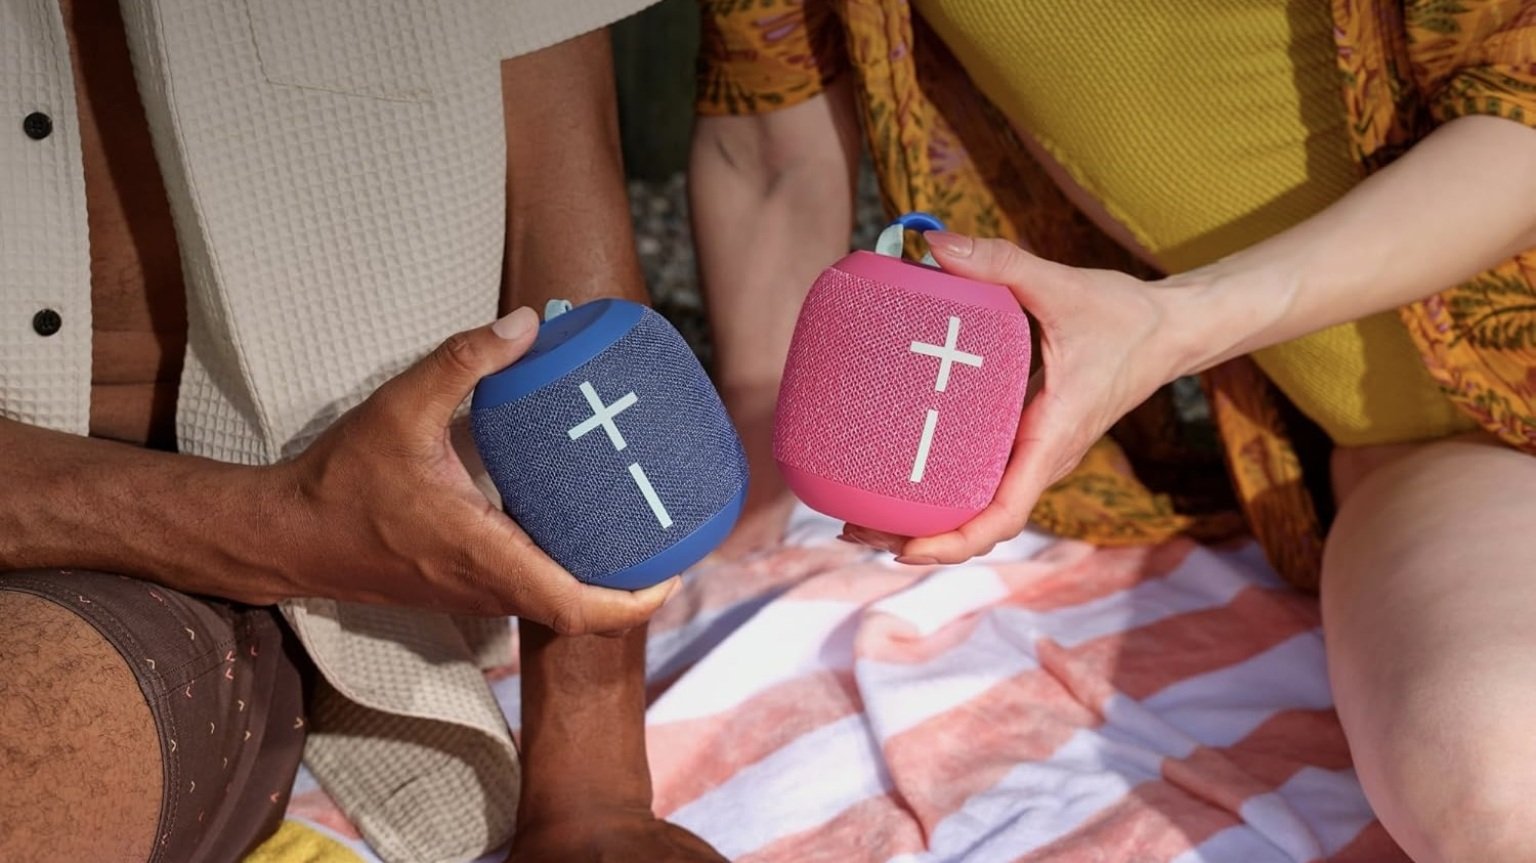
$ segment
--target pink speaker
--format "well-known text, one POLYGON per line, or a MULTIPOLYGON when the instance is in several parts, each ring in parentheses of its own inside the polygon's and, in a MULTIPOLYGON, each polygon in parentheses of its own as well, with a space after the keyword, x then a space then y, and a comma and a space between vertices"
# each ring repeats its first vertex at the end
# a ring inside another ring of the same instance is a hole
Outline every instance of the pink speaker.
MULTIPOLYGON (((800 312, 787 361, 775 417, 774 456, 790 489, 812 509, 851 523, 906 536, 928 536, 952 530, 975 516, 992 500, 1008 460, 1024 402, 1030 366, 1030 333, 1028 319, 1007 287, 960 278, 925 263, 913 263, 891 255, 856 251, 826 269, 814 283, 800 312)), ((941 228, 932 217, 914 213, 892 225, 879 246, 889 252, 892 230, 898 252, 902 227, 941 228)))

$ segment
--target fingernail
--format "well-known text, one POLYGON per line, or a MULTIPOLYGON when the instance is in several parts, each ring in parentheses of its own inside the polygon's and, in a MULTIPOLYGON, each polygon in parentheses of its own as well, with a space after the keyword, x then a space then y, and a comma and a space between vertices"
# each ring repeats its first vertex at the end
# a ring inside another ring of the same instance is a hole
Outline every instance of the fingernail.
POLYGON ((923 234, 924 238, 932 249, 939 251, 952 257, 968 257, 972 254, 974 247, 974 242, 971 237, 944 231, 928 231, 923 234))
POLYGON ((670 586, 661 604, 664 605, 677 593, 681 586, 682 582, 681 577, 674 577, 670 586))
POLYGON ((499 337, 505 340, 513 340, 525 334, 538 325, 538 317, 534 310, 528 307, 521 307, 499 319, 492 324, 492 330, 499 337))
POLYGON ((929 566, 936 565, 940 562, 935 558, 924 556, 897 556, 896 561, 903 564, 915 566, 929 566))
POLYGON ((849 544, 862 545, 863 543, 845 533, 841 533, 835 538, 838 540, 849 544))

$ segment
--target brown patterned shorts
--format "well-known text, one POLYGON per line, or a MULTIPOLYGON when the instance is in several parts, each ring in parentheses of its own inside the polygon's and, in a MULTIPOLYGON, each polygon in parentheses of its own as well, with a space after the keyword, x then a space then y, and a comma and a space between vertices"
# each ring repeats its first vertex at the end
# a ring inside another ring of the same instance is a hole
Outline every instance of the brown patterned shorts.
POLYGON ((311 668, 298 642, 274 608, 248 606, 184 593, 122 576, 75 570, 17 572, 0 575, 0 591, 21 592, 49 600, 79 616, 111 643, 131 666, 154 718, 161 746, 163 791, 157 843, 150 863, 182 863, 186 861, 236 861, 275 830, 282 817, 302 751, 305 734, 305 696, 311 668))

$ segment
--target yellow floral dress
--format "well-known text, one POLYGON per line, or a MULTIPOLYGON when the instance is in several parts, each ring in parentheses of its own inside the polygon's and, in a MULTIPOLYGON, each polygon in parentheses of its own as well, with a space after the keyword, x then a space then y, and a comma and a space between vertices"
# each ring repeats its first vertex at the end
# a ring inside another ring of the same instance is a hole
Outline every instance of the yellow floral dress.
MULTIPOLYGON (((932 211, 956 231, 1023 241, 1044 256, 1075 265, 1114 268, 1149 276, 1144 267, 1074 208, 1016 139, 1009 124, 970 84, 962 68, 904 0, 701 0, 704 23, 697 108, 703 115, 760 113, 806 101, 844 71, 853 74, 866 141, 888 211, 932 211)), ((1536 0, 1332 0, 1335 40, 1354 158, 1363 175, 1381 168, 1442 122, 1467 114, 1489 114, 1536 127, 1536 0)), ((1431 375, 1458 407, 1509 445, 1536 454, 1536 249, 1399 312, 1431 375)), ((1241 358, 1205 373, 1204 382, 1235 491, 1248 524, 1281 574, 1301 587, 1316 587, 1327 511, 1326 449, 1302 429, 1292 409, 1251 361, 1241 358)), ((1195 529, 1218 532, 1221 523, 1188 515, 1138 481, 1118 446, 1107 437, 1095 446, 1075 472, 1047 492, 1032 515, 1037 524, 1063 535, 1106 544, 1153 543, 1195 529)))

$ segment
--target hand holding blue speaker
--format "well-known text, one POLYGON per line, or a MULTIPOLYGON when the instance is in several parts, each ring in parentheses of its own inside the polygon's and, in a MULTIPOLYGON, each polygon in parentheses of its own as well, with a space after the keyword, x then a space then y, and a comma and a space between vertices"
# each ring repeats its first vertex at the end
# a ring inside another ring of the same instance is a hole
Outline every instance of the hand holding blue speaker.
POLYGON ((741 443, 711 382, 679 333, 660 315, 636 303, 605 298, 547 318, 532 348, 513 365, 480 381, 472 401, 471 426, 476 445, 507 512, 551 557, 584 583, 634 590, 660 583, 698 561, 725 540, 740 513, 747 488, 747 467, 741 443))

